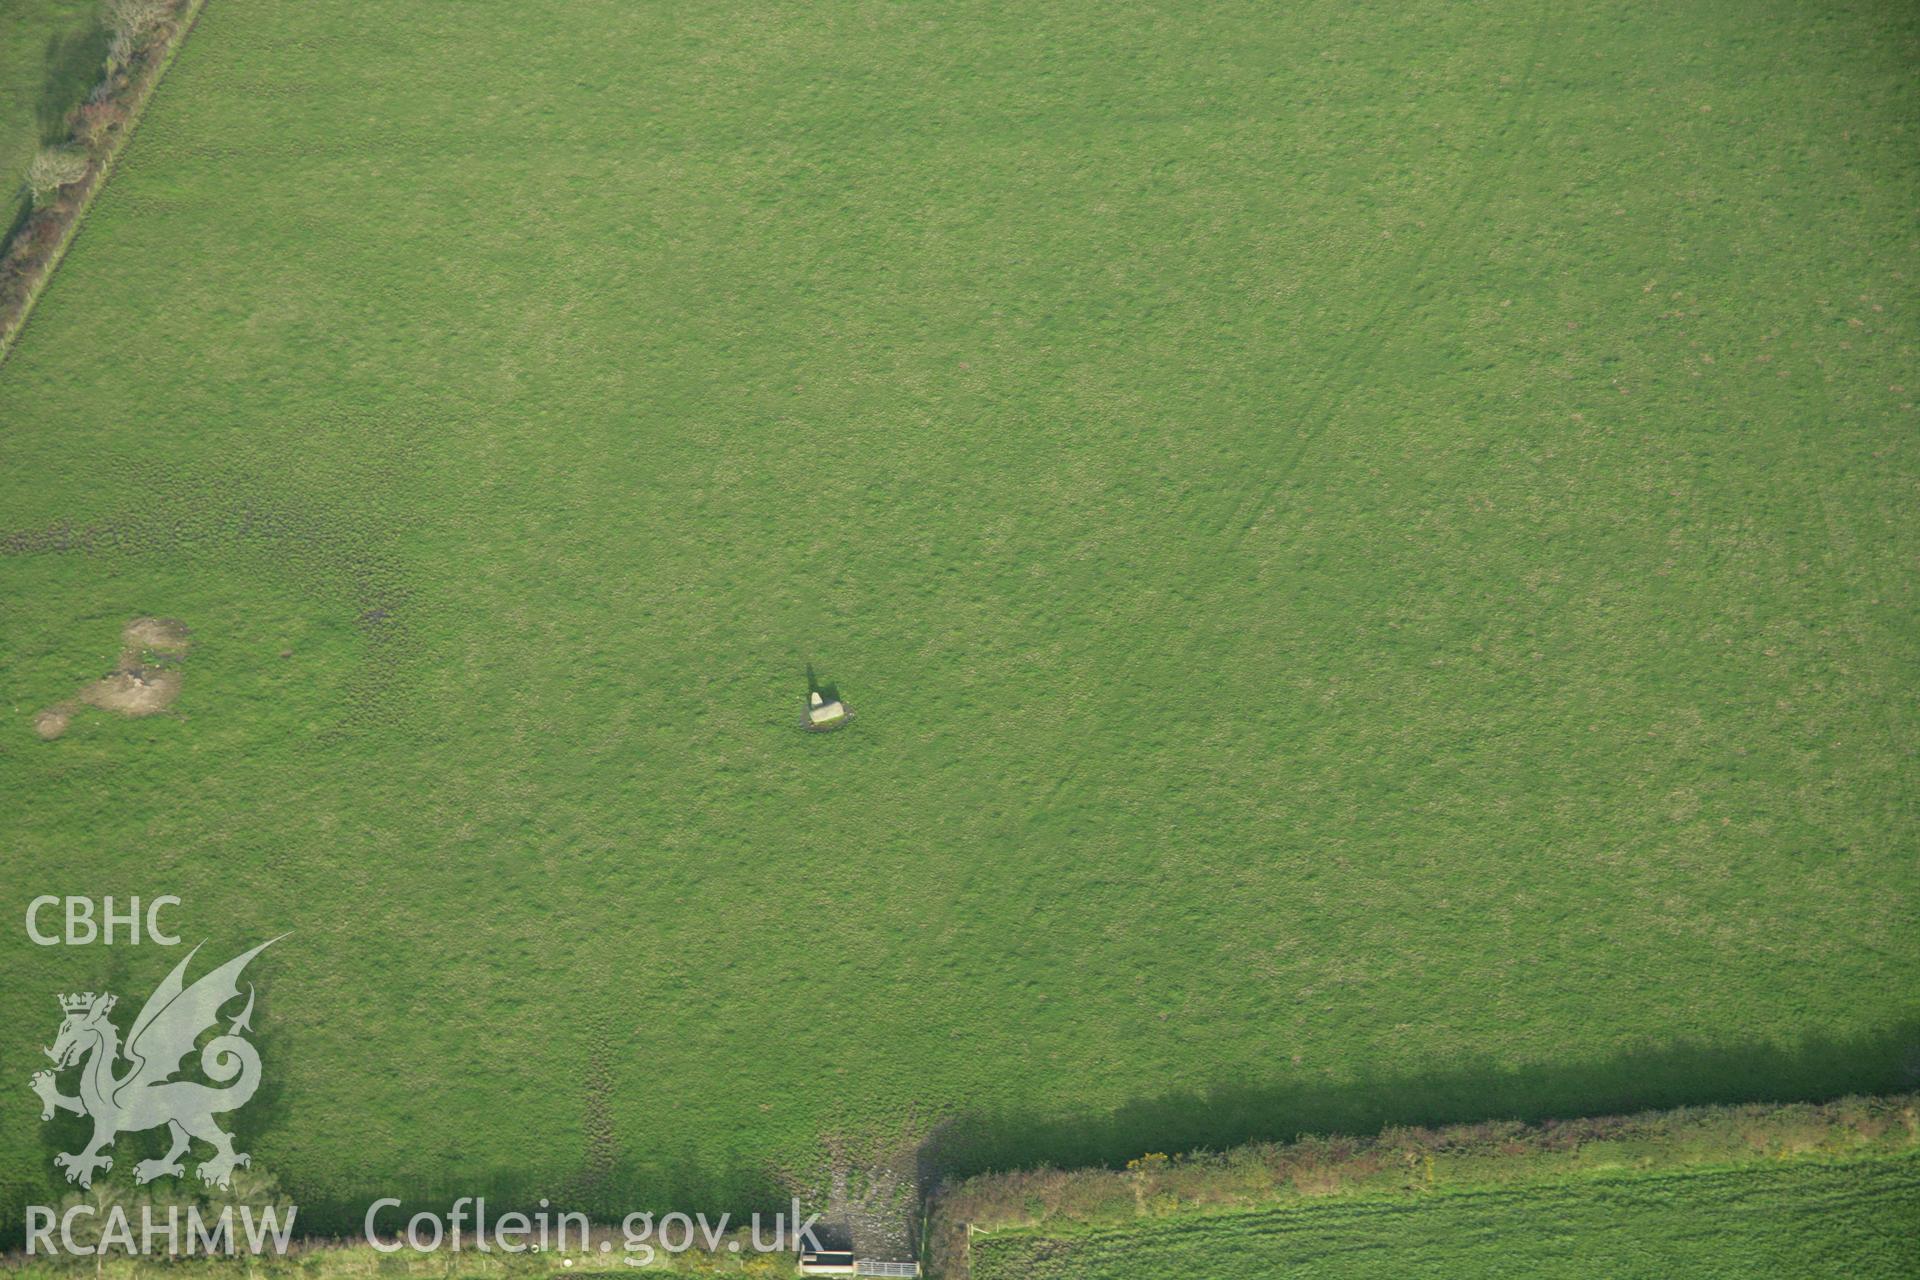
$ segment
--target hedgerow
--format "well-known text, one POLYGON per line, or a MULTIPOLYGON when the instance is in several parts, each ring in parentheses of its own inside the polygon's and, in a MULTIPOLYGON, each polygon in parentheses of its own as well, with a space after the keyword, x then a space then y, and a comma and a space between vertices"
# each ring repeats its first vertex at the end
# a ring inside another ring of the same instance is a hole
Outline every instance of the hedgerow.
POLYGON ((77 229, 91 198, 107 176, 140 111, 197 15, 204 0, 108 0, 102 15, 112 34, 99 81, 85 101, 68 113, 66 142, 40 150, 20 179, 32 198, 32 208, 0 251, 0 360, 4 357, 77 229))
POLYGON ((1434 1128, 1393 1126, 1372 1137, 1308 1136, 1291 1142, 1255 1143, 1222 1152, 1146 1153, 1121 1169, 1037 1170, 976 1176, 935 1195, 930 1211, 930 1250, 937 1275, 966 1275, 969 1236, 1014 1229, 1058 1236, 1135 1221, 1241 1211, 1329 1197, 1415 1197, 1432 1192, 1575 1180, 1601 1174, 1731 1166, 1799 1158, 1845 1158, 1902 1152, 1920 1146, 1920 1094, 1846 1099, 1819 1105, 1701 1107, 1530 1124, 1494 1121, 1434 1128))

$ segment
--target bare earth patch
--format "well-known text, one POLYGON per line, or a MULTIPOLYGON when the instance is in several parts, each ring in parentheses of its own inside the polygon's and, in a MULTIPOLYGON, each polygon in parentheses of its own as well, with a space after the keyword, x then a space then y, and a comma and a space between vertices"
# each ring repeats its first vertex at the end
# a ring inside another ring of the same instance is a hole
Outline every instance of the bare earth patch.
MULTIPOLYGON (((122 640, 126 650, 143 649, 164 657, 183 657, 189 647, 189 633, 185 625, 175 620, 144 617, 132 621, 123 629, 122 640)), ((124 662, 127 654, 124 650, 121 658, 124 662)))
POLYGON ((131 716, 144 716, 162 711, 177 698, 181 685, 181 673, 177 670, 158 667, 141 666, 117 671, 86 687, 80 693, 79 698, 89 705, 131 716))
POLYGON ((181 670, 169 664, 185 655, 189 646, 188 629, 179 621, 145 617, 131 620, 122 631, 122 647, 115 670, 81 688, 73 698, 41 710, 34 719, 35 732, 44 740, 55 740, 65 732, 73 716, 83 704, 129 716, 153 715, 166 709, 177 699, 184 679, 181 670))

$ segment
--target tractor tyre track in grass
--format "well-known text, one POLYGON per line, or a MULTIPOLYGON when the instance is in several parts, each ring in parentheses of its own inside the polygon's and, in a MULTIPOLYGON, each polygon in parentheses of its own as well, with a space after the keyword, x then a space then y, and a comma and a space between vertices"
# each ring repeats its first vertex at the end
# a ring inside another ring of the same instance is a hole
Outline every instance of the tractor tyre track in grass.
MULTIPOLYGON (((1218 521, 1188 540, 1188 578, 1201 581, 1203 569, 1220 564, 1224 550, 1231 556, 1255 530, 1344 396, 1359 381, 1394 334, 1383 322, 1417 293, 1418 282, 1439 244, 1452 242, 1455 228, 1470 228, 1491 201, 1496 179, 1510 173, 1516 163, 1514 129, 1526 111, 1530 128, 1537 123, 1541 58, 1548 48, 1555 7, 1543 1, 1538 8, 1520 82, 1512 91, 1504 121, 1479 150, 1479 161, 1470 168, 1487 170, 1463 180, 1461 193, 1442 220, 1423 240, 1410 265, 1396 279, 1378 286, 1381 301, 1368 322, 1357 328, 1345 348, 1335 357, 1298 420, 1305 424, 1268 470, 1248 467, 1249 482, 1235 490, 1218 521), (1342 378, 1363 351, 1359 369, 1342 378)), ((1061 773, 1023 821, 1028 828, 1045 822, 1084 780, 1085 752, 1067 759, 1061 773)), ((1165 659, 1166 647, 1141 652, 1109 681, 1112 688, 1127 689, 1148 657, 1165 659)), ((1188 627, 1179 633, 1178 653, 1184 655, 1203 642, 1202 628, 1188 627)), ((1209 636, 1204 639, 1219 643, 1224 637, 1209 636)))
POLYGON ((1522 111, 1529 113, 1528 130, 1537 125, 1540 60, 1548 45, 1548 31, 1556 9, 1549 3, 1541 3, 1520 82, 1510 93, 1506 118, 1479 150, 1481 164, 1491 171, 1469 176, 1456 203, 1423 239, 1400 278, 1382 283, 1376 290, 1381 301, 1370 319, 1356 330, 1349 345, 1331 361, 1327 373, 1296 420, 1302 425, 1268 468, 1248 467, 1249 487, 1211 535, 1229 536, 1229 546, 1237 548, 1255 531, 1309 449, 1330 422, 1348 393, 1361 382, 1396 334, 1395 328, 1385 323, 1394 312, 1404 313, 1412 300, 1422 296, 1422 278, 1438 245, 1453 242, 1457 230, 1473 227, 1491 202, 1496 182, 1504 180, 1518 163, 1521 140, 1513 136, 1522 111))

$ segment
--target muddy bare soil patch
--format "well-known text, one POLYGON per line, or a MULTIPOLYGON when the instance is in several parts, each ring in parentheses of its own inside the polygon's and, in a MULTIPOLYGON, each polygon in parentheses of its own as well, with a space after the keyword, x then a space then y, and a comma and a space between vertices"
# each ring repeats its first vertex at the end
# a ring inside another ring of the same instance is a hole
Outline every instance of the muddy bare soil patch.
POLYGON ((129 716, 145 716, 165 711, 177 699, 183 683, 183 673, 175 664, 187 654, 190 634, 184 624, 175 620, 145 617, 132 619, 122 630, 122 646, 115 669, 80 688, 73 697, 37 712, 34 721, 35 732, 45 741, 64 735, 74 715, 87 706, 129 716))

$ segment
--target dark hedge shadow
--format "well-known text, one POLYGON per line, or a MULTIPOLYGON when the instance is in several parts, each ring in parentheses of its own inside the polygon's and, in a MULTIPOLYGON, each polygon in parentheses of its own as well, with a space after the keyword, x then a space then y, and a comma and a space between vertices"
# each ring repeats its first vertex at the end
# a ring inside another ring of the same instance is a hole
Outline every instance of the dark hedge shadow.
POLYGON ((1263 1085, 1226 1084, 1206 1092, 1174 1092, 1135 1101, 1108 1113, 1061 1119, 1016 1112, 963 1114, 942 1127, 922 1148, 922 1186, 988 1172, 1038 1167, 1117 1166, 1144 1153, 1219 1150, 1248 1142, 1286 1140, 1305 1134, 1370 1135, 1390 1125, 1427 1126, 1495 1120, 1538 1121, 1698 1105, 1824 1101, 1850 1094, 1899 1092, 1920 1086, 1920 1020, 1910 1019, 1855 1037, 1811 1037, 1791 1047, 1759 1041, 1716 1043, 1683 1041, 1631 1050, 1594 1063, 1512 1069, 1489 1064, 1462 1064, 1424 1074, 1367 1076, 1347 1083, 1279 1082, 1263 1085))
POLYGON ((47 43, 44 54, 45 71, 40 91, 35 103, 35 117, 42 145, 58 144, 67 136, 66 117, 102 79, 111 36, 104 24, 96 24, 90 30, 52 37, 47 43))
POLYGON ((625 1157, 594 1189, 584 1192, 566 1187, 567 1178, 544 1183, 512 1168, 498 1168, 455 1186, 411 1187, 396 1183, 342 1194, 283 1179, 282 1186, 298 1209, 297 1234, 305 1238, 362 1239, 369 1208, 381 1197, 399 1197, 402 1206, 382 1209, 375 1226, 388 1235, 418 1212, 431 1212, 444 1217, 461 1197, 484 1197, 490 1222, 510 1211, 520 1212, 537 1222, 541 1212, 554 1224, 562 1212, 585 1213, 593 1223, 617 1226, 628 1213, 704 1212, 711 1221, 726 1213, 740 1226, 755 1212, 763 1214, 770 1232, 772 1215, 789 1209, 789 1194, 765 1169, 740 1164, 718 1167, 690 1152, 653 1158, 644 1167, 625 1157))
MULTIPOLYGON (((920 1149, 921 1189, 980 1173, 1046 1166, 1118 1166, 1141 1153, 1222 1149, 1250 1142, 1319 1134, 1370 1135, 1390 1125, 1437 1125, 1495 1120, 1541 1121, 1698 1105, 1824 1101, 1850 1094, 1890 1093, 1920 1088, 1920 1019, 1908 1019, 1851 1037, 1814 1036, 1790 1046, 1758 1041, 1683 1041, 1634 1049, 1591 1063, 1516 1069, 1468 1062, 1424 1073, 1366 1076, 1344 1083, 1301 1081, 1224 1085, 1205 1092, 1177 1091, 1137 1100, 1110 1112, 1061 1118, 1014 1111, 964 1113, 940 1127, 920 1149)), ((486 1195, 490 1216, 514 1209, 532 1213, 547 1196, 549 1212, 577 1208, 604 1222, 636 1210, 770 1213, 787 1207, 788 1193, 765 1168, 741 1163, 722 1166, 687 1152, 652 1152, 644 1162, 625 1152, 594 1190, 538 1185, 519 1170, 498 1167, 456 1187, 366 1187, 349 1193, 283 1178, 283 1188, 299 1207, 298 1235, 357 1238, 370 1202, 384 1194, 404 1198, 404 1212, 443 1211, 459 1196, 486 1195)), ((278 1125, 288 1101, 275 1090, 263 1097, 262 1114, 245 1127, 249 1135, 278 1125)), ((71 1127, 49 1124, 39 1136, 44 1153, 72 1145, 71 1127)), ((18 1245, 22 1221, 16 1213, 0 1222, 0 1246, 18 1245)), ((11 1211, 22 1196, 0 1196, 11 1211)), ((290 1053, 285 1040, 274 1041, 275 1053, 290 1053)))

